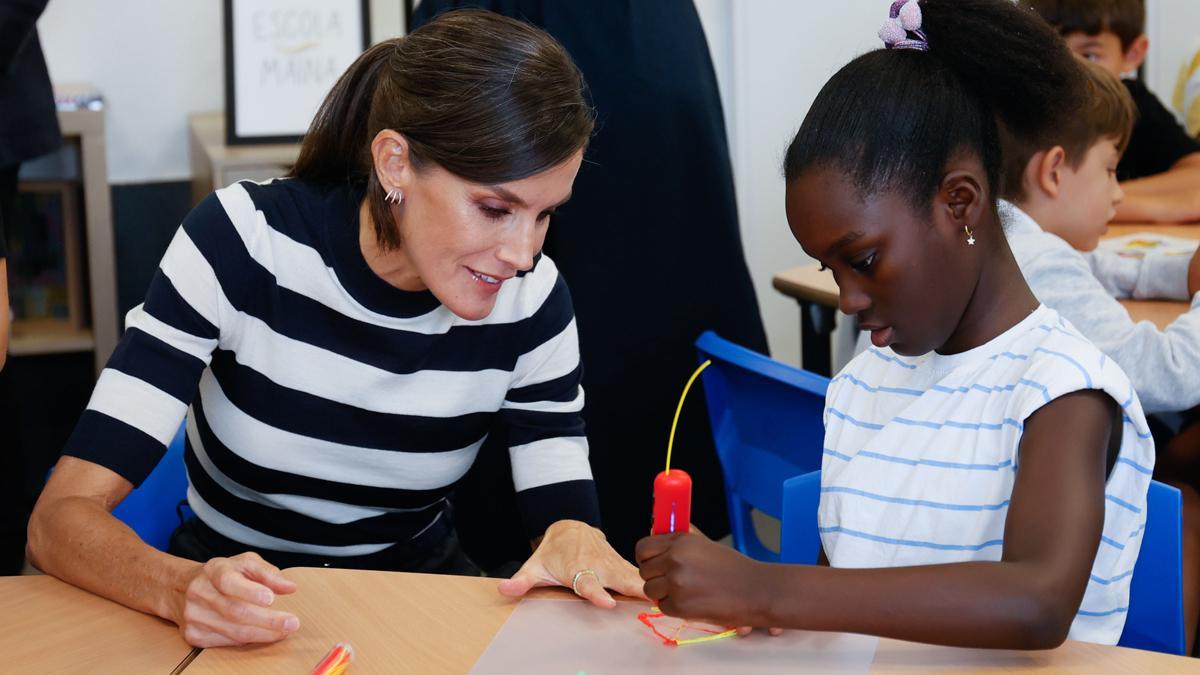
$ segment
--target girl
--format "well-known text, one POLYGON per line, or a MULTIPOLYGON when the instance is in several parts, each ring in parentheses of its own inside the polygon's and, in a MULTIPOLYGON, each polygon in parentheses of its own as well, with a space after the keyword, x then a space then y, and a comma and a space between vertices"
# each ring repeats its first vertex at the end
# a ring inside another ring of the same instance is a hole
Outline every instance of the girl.
POLYGON ((821 91, 786 155, 787 215, 793 233, 807 253, 831 268, 839 285, 841 309, 870 331, 873 347, 849 363, 828 389, 819 527, 830 568, 760 564, 694 535, 643 538, 637 551, 646 593, 669 614, 739 624, 853 632, 949 645, 1030 649, 1054 647, 1068 637, 1114 645, 1122 632, 1130 578, 1140 545, 1153 448, 1139 402, 1123 372, 1030 293, 1006 243, 996 209, 1002 131, 1033 137, 1073 114, 1083 80, 1077 65, 1048 26, 1004 0, 913 0, 895 3, 881 36, 890 48, 863 55, 839 71, 821 91))

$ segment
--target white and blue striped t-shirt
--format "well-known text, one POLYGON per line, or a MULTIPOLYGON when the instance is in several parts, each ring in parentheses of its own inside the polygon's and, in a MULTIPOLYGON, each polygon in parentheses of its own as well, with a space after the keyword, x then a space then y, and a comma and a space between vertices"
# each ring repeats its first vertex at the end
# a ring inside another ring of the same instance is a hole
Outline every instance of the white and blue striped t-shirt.
POLYGON ((1125 373, 1054 311, 1043 306, 1015 326, 983 346, 955 355, 928 354, 912 358, 874 347, 854 358, 829 386, 825 414, 826 430, 818 521, 824 549, 832 566, 850 568, 910 566, 1000 559, 1008 507, 1019 462, 1018 452, 1025 420, 1043 405, 1065 394, 1084 389, 1103 390, 1123 407, 1124 426, 1119 454, 1107 480, 1103 534, 1083 600, 1068 636, 1075 639, 1115 645, 1122 631, 1128 606, 1129 586, 1145 523, 1146 496, 1154 462, 1154 447, 1141 406, 1125 373))
POLYGON ((581 414, 583 398, 576 326, 569 293, 552 260, 541 256, 533 270, 503 283, 491 315, 473 322, 458 318, 429 293, 395 289, 373 273, 364 261, 358 241, 358 194, 349 189, 323 189, 294 179, 258 184, 242 182, 211 194, 187 217, 165 255, 144 302, 129 313, 125 330, 64 453, 96 462, 139 484, 155 465, 187 413, 188 500, 198 517, 212 529, 251 548, 327 556, 367 555, 412 538, 443 516, 447 494, 467 471, 489 432, 500 429, 510 449, 517 497, 531 537, 561 517, 598 522, 598 510, 581 414))

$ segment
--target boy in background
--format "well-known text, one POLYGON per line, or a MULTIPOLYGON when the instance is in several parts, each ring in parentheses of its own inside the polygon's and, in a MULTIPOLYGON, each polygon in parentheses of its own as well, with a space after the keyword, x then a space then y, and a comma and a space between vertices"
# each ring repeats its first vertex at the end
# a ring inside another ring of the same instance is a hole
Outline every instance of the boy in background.
MULTIPOLYGON (((1173 115, 1140 80, 1124 80, 1138 113, 1128 148, 1116 171, 1126 198, 1116 209, 1115 220, 1123 222, 1188 222, 1200 220, 1200 142, 1188 135, 1173 115)), ((1149 41, 1144 32, 1145 11, 1143 0, 1019 0, 1022 6, 1033 9, 1060 32, 1070 49, 1079 57, 1096 63, 1116 77, 1138 70, 1146 57, 1149 41)))
MULTIPOLYGON (((1053 141, 1017 138, 1005 133, 1001 211, 1010 247, 1032 292, 1043 304, 1057 311, 1127 373, 1147 413, 1186 410, 1200 401, 1200 270, 1200 251, 1190 256, 1149 256, 1131 259, 1096 247, 1123 195, 1115 175, 1121 154, 1130 140, 1135 118, 1134 102, 1119 80, 1097 64, 1086 63, 1089 95, 1073 125, 1061 130, 1053 141), (1191 307, 1163 331, 1146 321, 1135 323, 1117 298, 1190 299, 1191 307)), ((1160 443, 1154 476, 1181 489, 1184 503, 1184 591, 1187 644, 1190 653, 1200 608, 1200 495, 1185 479, 1183 465, 1169 456, 1184 451, 1172 443, 1170 452, 1160 443)))

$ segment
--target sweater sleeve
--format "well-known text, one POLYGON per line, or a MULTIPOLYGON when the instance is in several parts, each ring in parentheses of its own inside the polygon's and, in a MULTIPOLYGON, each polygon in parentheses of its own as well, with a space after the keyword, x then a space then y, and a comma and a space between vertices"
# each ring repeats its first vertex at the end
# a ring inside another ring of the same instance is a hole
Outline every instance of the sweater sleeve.
POLYGON ((1147 413, 1182 410, 1200 404, 1200 389, 1194 385, 1200 375, 1200 295, 1192 299, 1190 308, 1163 331, 1148 321, 1134 322, 1128 313, 1092 273, 1092 268, 1082 255, 1065 245, 1038 245, 1032 249, 1023 242, 1016 242, 1012 247, 1026 279, 1034 293, 1042 303, 1056 310, 1096 346, 1118 364, 1129 377, 1147 413))
POLYGON ((1140 257, 1127 257, 1105 249, 1097 249, 1082 255, 1093 273, 1109 294, 1117 298, 1190 300, 1187 290, 1187 273, 1191 257, 1182 255, 1148 255, 1140 257))
POLYGON ((599 506, 588 458, 589 451, 582 415, 584 400, 578 338, 570 296, 564 281, 547 258, 542 258, 536 273, 554 275, 553 289, 529 320, 529 347, 517 360, 512 382, 501 410, 511 455, 514 486, 526 530, 531 538, 540 536, 551 523, 564 519, 573 519, 599 525, 599 506))
POLYGON ((35 30, 37 20, 46 7, 47 0, 10 0, 0 3, 0 76, 6 74, 17 56, 25 46, 35 30))
POLYGON ((187 216, 168 248, 153 279, 144 302, 127 313, 126 330, 97 381, 92 397, 67 443, 63 453, 105 466, 138 486, 153 469, 177 431, 196 392, 198 382, 219 342, 218 289, 215 272, 196 242, 215 226, 230 225, 215 195, 210 195, 187 216))

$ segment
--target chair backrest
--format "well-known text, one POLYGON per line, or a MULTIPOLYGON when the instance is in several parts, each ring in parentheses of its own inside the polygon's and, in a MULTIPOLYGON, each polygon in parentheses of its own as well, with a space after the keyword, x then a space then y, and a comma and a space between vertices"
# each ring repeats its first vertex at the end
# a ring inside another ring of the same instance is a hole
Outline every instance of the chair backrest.
POLYGON ((1140 551, 1131 579, 1129 607, 1124 630, 1118 645, 1123 646, 1183 655, 1185 647, 1185 636, 1182 593, 1182 501, 1179 489, 1151 480, 1147 502, 1147 520, 1140 551))
POLYGON ((704 333, 695 343, 701 359, 709 359, 713 363, 702 376, 716 449, 722 466, 734 545, 741 552, 759 560, 778 561, 778 556, 763 545, 756 535, 751 517, 751 508, 776 518, 782 517, 783 480, 820 468, 824 438, 823 418, 824 400, 829 379, 779 362, 723 339, 710 331, 704 333))
MULTIPOLYGON (((1182 585, 1182 533, 1181 498, 1179 490, 1152 480, 1148 491, 1147 522, 1138 559, 1133 570, 1125 627, 1118 644, 1122 646, 1182 655, 1185 648, 1182 585)), ((820 544, 817 522, 817 510, 820 493, 820 471, 785 480, 781 526, 781 563, 814 564, 817 560, 820 544)))
POLYGON ((171 535, 181 523, 180 503, 185 502, 188 483, 184 461, 185 428, 182 426, 159 463, 144 481, 136 488, 114 509, 113 514, 137 533, 142 540, 157 549, 165 551, 168 547, 171 535))

